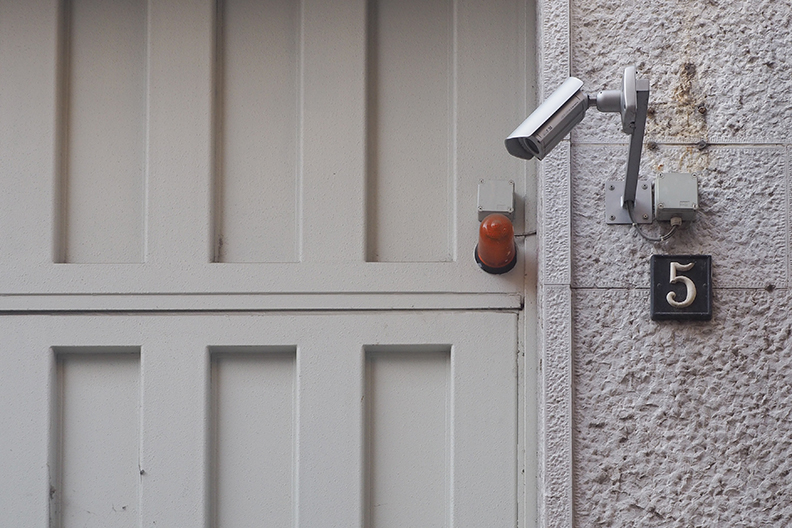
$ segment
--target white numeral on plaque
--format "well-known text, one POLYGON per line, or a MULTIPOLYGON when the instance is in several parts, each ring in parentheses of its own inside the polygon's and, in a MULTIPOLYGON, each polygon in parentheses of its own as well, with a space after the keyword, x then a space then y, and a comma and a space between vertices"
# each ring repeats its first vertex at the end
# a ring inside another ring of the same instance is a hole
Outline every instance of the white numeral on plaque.
POLYGON ((679 308, 684 308, 690 306, 695 300, 697 292, 696 287, 692 280, 685 276, 677 275, 677 272, 681 272, 688 271, 693 268, 694 262, 684 265, 677 262, 670 262, 670 284, 681 282, 686 286, 686 295, 683 301, 676 301, 676 293, 672 291, 668 293, 666 297, 667 301, 672 307, 679 308))

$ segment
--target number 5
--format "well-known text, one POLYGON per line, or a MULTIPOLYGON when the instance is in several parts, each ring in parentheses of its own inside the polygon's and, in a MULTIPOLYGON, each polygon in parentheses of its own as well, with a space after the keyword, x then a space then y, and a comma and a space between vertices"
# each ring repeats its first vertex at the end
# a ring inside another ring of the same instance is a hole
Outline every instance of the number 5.
POLYGON ((678 271, 684 272, 693 268, 694 262, 684 265, 677 262, 670 262, 670 284, 681 282, 686 286, 686 297, 680 302, 676 300, 676 293, 672 291, 667 294, 666 299, 669 304, 675 308, 684 308, 689 306, 694 302, 697 293, 695 285, 691 279, 685 276, 677 275, 678 271))

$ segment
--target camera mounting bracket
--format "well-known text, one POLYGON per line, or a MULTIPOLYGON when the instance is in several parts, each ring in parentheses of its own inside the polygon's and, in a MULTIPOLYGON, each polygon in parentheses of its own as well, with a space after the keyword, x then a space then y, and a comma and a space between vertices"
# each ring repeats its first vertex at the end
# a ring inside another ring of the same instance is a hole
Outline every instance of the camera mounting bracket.
MULTIPOLYGON (((624 181, 613 180, 605 183, 605 205, 606 213, 605 218, 606 224, 617 225, 628 225, 633 223, 630 218, 628 209, 622 206, 622 198, 624 191, 624 181)), ((636 224, 650 224, 653 220, 653 209, 652 186, 650 180, 638 180, 633 209, 633 217, 636 224)))
POLYGON ((648 217, 645 218, 645 195, 637 200, 638 176, 643 144, 648 107, 649 91, 649 79, 636 79, 636 70, 633 65, 625 69, 622 91, 621 112, 622 117, 623 131, 630 134, 630 138, 626 177, 624 182, 615 182, 622 187, 620 199, 616 201, 608 198, 608 192, 613 182, 607 182, 606 187, 606 223, 611 224, 632 224, 629 215, 629 208, 633 207, 635 223, 652 223, 652 209, 651 186, 648 187, 648 217), (639 203, 641 211, 639 214, 639 203))

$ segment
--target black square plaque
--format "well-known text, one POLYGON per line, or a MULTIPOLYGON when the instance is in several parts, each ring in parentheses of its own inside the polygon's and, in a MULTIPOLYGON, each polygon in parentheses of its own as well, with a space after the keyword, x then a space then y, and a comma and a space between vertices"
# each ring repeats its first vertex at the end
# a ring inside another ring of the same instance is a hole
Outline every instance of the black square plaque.
POLYGON ((712 320, 711 255, 651 255, 651 280, 650 299, 652 320, 712 320))

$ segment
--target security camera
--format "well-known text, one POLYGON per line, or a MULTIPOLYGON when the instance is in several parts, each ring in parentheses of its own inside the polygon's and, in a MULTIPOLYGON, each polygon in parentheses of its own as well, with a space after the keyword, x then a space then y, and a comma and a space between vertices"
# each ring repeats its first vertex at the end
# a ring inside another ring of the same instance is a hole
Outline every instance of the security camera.
POLYGON ((571 76, 543 102, 505 141, 508 152, 517 157, 528 160, 535 157, 541 160, 583 119, 588 108, 594 106, 601 112, 621 113, 622 131, 630 136, 627 172, 622 190, 616 192, 617 182, 608 182, 608 189, 616 191, 615 197, 612 201, 606 193, 608 201, 606 206, 607 224, 651 223, 651 190, 648 185, 642 185, 641 197, 636 201, 639 167, 648 108, 649 84, 648 79, 636 79, 636 67, 630 66, 625 69, 621 90, 606 90, 593 95, 583 93, 581 80, 571 76))
POLYGON ((511 155, 528 160, 536 156, 540 161, 582 120, 588 107, 588 97, 582 90, 583 82, 576 78, 570 77, 541 104, 506 140, 506 148, 511 155))
POLYGON ((634 65, 625 69, 622 90, 610 90, 602 91, 595 95, 587 95, 582 91, 583 81, 571 76, 543 102, 506 140, 506 147, 510 154, 526 160, 535 157, 541 161, 583 118, 589 106, 595 106, 601 112, 621 112, 623 132, 631 135, 635 128, 637 106, 636 83, 647 82, 646 88, 648 92, 648 81, 636 81, 636 71, 634 65))

